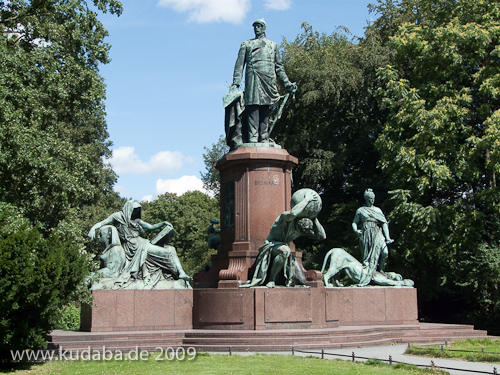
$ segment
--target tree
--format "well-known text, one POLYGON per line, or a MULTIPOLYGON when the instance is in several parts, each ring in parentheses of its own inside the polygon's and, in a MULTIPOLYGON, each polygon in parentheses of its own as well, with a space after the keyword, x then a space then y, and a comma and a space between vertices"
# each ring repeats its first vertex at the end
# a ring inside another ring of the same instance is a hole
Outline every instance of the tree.
POLYGON ((104 159, 110 155, 104 108, 105 85, 98 72, 98 64, 107 63, 109 45, 103 42, 107 32, 97 18, 97 13, 92 9, 121 14, 121 3, 115 0, 93 0, 93 8, 84 1, 70 0, 38 0, 34 1, 13 0, 0 2, 0 252, 2 270, 0 274, 1 296, 0 327, 2 340, 0 350, 35 349, 45 345, 45 335, 53 328, 59 317, 58 308, 73 300, 89 270, 90 257, 85 250, 83 232, 88 231, 87 219, 93 221, 94 205, 98 202, 112 202, 117 196, 111 189, 116 177, 104 159))
POLYGON ((387 64, 390 53, 381 43, 376 33, 368 33, 365 38, 355 43, 348 32, 337 32, 330 35, 315 33, 310 25, 302 24, 304 31, 292 42, 284 41, 282 46, 284 67, 291 80, 298 83, 297 100, 287 102, 283 117, 275 128, 275 140, 300 160, 293 172, 294 189, 306 187, 319 191, 323 200, 323 208, 320 217, 328 236, 319 250, 311 249, 305 255, 309 267, 318 267, 327 251, 333 247, 350 247, 358 256, 357 239, 350 228, 356 209, 363 201, 363 193, 366 188, 373 188, 382 202, 387 191, 385 183, 380 177, 380 172, 377 168, 378 154, 373 145, 385 120, 385 113, 381 110, 376 95, 377 84, 376 73, 378 68, 387 64))
POLYGON ((221 135, 216 143, 212 144, 212 148, 204 147, 205 154, 204 152, 203 157, 206 171, 201 173, 201 178, 203 182, 203 186, 205 190, 211 194, 216 197, 220 197, 220 175, 218 170, 214 168, 214 163, 216 162, 229 152, 229 147, 226 143, 225 137, 221 135))
POLYGON ((0 296, 0 360, 11 359, 10 350, 36 349, 45 347, 47 334, 55 325, 59 317, 59 308, 70 300, 71 296, 88 272, 88 258, 79 245, 66 241, 62 241, 56 233, 45 236, 36 228, 31 227, 28 221, 13 207, 2 205, 0 215, 0 296))
POLYGON ((220 216, 219 207, 219 202, 217 198, 213 198, 199 191, 191 191, 179 196, 172 193, 165 193, 152 202, 142 202, 143 212, 143 219, 147 222, 154 223, 163 221, 167 221, 171 223, 178 234, 170 244, 175 247, 180 260, 186 272, 191 275, 202 270, 205 265, 210 262, 210 256, 217 251, 209 248, 207 243, 208 235, 207 230, 211 219, 216 219, 220 216))
MULTIPOLYGON (((440 305, 448 314, 447 319, 474 312, 482 316, 482 322, 498 320, 500 304, 498 258, 500 243, 500 217, 497 181, 500 168, 500 47, 500 9, 497 1, 440 1, 420 0, 401 4, 413 4, 413 20, 409 15, 397 28, 393 28, 389 43, 395 54, 393 63, 381 69, 379 73, 384 85, 380 92, 383 102, 389 113, 388 120, 376 143, 381 156, 381 167, 393 190, 394 209, 391 214, 397 227, 399 251, 405 254, 409 276, 415 279, 424 301, 442 301, 440 305)), ((432 316, 436 304, 426 312, 432 316)))
MULTIPOLYGON (((116 178, 110 168, 104 164, 103 157, 110 156, 104 109, 105 85, 98 73, 98 64, 108 62, 108 46, 102 41, 108 33, 97 19, 97 14, 80 1, 39 1, 27 2, 18 0, 0 4, 0 30, 2 34, 0 41, 0 132, 0 200, 19 206, 31 221, 40 225, 40 229, 48 232, 57 227, 71 209, 75 209, 83 204, 93 204, 100 193, 112 191, 112 185, 116 178)), ((121 5, 117 1, 95 0, 94 4, 103 11, 121 12, 121 5)))

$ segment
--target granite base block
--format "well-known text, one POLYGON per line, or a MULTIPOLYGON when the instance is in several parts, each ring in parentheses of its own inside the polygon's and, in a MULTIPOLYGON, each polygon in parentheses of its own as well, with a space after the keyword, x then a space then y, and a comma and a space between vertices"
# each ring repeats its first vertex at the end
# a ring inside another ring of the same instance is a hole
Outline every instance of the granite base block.
POLYGON ((372 287, 358 288, 282 288, 245 288, 217 289, 213 288, 186 290, 97 290, 92 292, 95 306, 83 306, 81 330, 93 332, 139 331, 198 329, 209 330, 257 330, 280 329, 320 329, 344 326, 377 325, 409 325, 418 323, 416 288, 372 287))
POLYGON ((214 289, 194 289, 193 294, 193 329, 236 329, 247 330, 284 329, 318 329, 345 326, 368 325, 418 324, 418 318, 416 288, 374 288, 288 288, 214 289))
POLYGON ((81 311, 81 330, 93 332, 132 331, 165 330, 192 329, 193 290, 176 289, 174 290, 95 290, 91 292, 94 298, 94 306, 84 305, 81 311))
POLYGON ((325 288, 325 312, 327 321, 338 321, 340 326, 373 325, 408 324, 416 324, 418 320, 417 289, 413 288, 369 287, 359 288, 325 288))

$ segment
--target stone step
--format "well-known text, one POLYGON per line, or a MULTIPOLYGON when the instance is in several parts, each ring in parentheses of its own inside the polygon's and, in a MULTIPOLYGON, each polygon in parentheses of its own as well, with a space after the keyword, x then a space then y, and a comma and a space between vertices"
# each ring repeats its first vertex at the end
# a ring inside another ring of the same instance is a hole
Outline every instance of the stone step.
POLYGON ((135 331, 115 332, 106 332, 92 333, 80 331, 68 331, 56 330, 51 332, 48 337, 48 341, 55 340, 59 342, 70 341, 92 341, 103 340, 110 341, 115 340, 132 339, 137 340, 148 339, 153 337, 165 339, 176 339, 185 337, 185 331, 149 331, 139 332, 135 331))
POLYGON ((292 347, 305 349, 338 348, 386 345, 393 343, 423 343, 451 341, 466 338, 483 338, 487 336, 486 331, 473 330, 473 326, 463 325, 429 324, 424 323, 416 325, 404 325, 344 327, 315 330, 300 329, 292 330, 221 330, 213 331, 209 330, 163 331, 101 332, 55 331, 49 336, 48 349, 79 350, 84 350, 89 348, 93 350, 114 350, 129 351, 134 349, 157 351, 167 347, 193 347, 201 351, 226 351, 230 350, 272 351, 291 350, 292 347))

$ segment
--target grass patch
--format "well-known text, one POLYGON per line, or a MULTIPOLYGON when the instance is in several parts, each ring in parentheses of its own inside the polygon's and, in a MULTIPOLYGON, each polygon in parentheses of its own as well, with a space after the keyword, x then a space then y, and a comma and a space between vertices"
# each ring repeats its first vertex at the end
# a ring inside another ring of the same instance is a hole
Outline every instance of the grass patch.
POLYGON ((406 354, 428 357, 449 358, 462 360, 472 362, 488 362, 492 363, 496 362, 500 362, 500 340, 494 340, 487 338, 482 339, 476 339, 458 340, 447 346, 437 345, 413 345, 406 350, 406 354))
POLYGON ((2 369, 1 373, 10 373, 18 375, 31 374, 89 375, 100 374, 111 374, 115 375, 135 373, 145 375, 167 374, 171 375, 180 374, 184 375, 195 374, 265 374, 273 375, 286 374, 313 374, 350 375, 360 374, 367 375, 389 375, 404 374, 409 375, 432 374, 446 374, 446 372, 427 369, 420 369, 415 366, 390 365, 378 362, 368 363, 337 360, 322 360, 318 358, 281 355, 268 355, 260 354, 248 356, 234 355, 220 355, 198 354, 195 360, 189 361, 156 361, 153 357, 146 361, 57 361, 31 365, 19 364, 20 367, 12 366, 2 369))

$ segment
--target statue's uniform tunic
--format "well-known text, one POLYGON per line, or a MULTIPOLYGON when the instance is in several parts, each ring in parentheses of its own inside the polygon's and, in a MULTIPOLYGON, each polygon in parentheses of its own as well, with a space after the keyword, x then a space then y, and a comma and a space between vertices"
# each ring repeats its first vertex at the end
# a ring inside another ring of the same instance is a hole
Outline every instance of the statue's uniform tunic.
POLYGON ((278 101, 280 97, 276 83, 277 77, 285 87, 291 85, 283 67, 279 53, 278 47, 276 43, 265 38, 257 38, 243 42, 240 48, 235 66, 233 77, 233 85, 240 86, 242 78, 244 66, 246 65, 245 78, 245 91, 244 96, 245 106, 248 112, 249 130, 249 142, 257 142, 265 140, 269 138, 267 126, 270 112, 270 107, 278 101))

